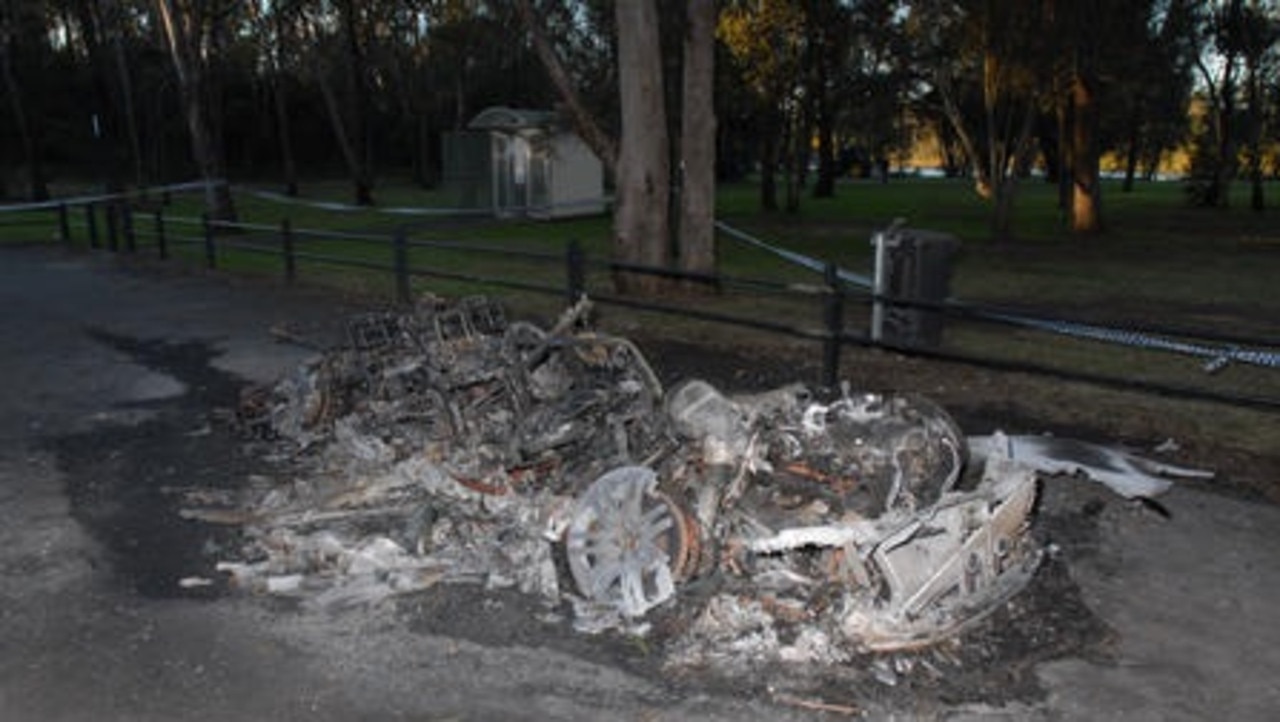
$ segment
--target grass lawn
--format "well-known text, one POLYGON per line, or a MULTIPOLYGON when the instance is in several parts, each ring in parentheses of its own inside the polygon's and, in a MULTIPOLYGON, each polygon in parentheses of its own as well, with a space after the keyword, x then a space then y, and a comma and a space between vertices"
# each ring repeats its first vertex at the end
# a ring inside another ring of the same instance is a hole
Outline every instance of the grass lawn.
MULTIPOLYGON (((1195 328, 1280 343, 1280 231, 1275 230, 1276 211, 1249 211, 1240 182, 1231 210, 1189 208, 1179 183, 1140 183, 1128 194, 1113 182, 1104 187, 1104 233, 1081 237, 1069 233, 1057 208, 1055 187, 1030 179, 1019 190, 1012 241, 994 242, 989 234, 989 206, 963 181, 943 179, 894 179, 888 183, 849 180, 838 185, 835 199, 803 198, 799 213, 761 212, 755 184, 731 184, 719 188, 718 218, 777 246, 865 274, 871 273, 871 234, 901 217, 911 226, 951 233, 962 241, 951 282, 953 297, 972 302, 1018 308, 1043 316, 1091 320, 1120 326, 1195 328)), ((277 277, 281 272, 279 225, 287 218, 295 232, 299 277, 360 292, 389 294, 394 284, 385 270, 354 270, 325 260, 342 259, 388 268, 395 257, 389 238, 399 230, 410 240, 410 265, 427 273, 414 278, 414 290, 449 295, 492 291, 476 280, 495 279, 553 287, 564 285, 567 241, 578 240, 589 258, 602 263, 609 258, 610 221, 606 216, 549 222, 395 212, 403 208, 437 208, 449 202, 444 194, 397 183, 377 189, 379 208, 334 210, 314 204, 350 202, 347 182, 306 183, 298 200, 273 199, 238 188, 235 199, 243 229, 218 235, 220 269, 277 277)), ((999 326, 952 323, 946 341, 953 350, 1107 373, 1141 373, 1145 379, 1164 382, 1184 376, 1199 362, 999 326)), ((728 284, 720 294, 667 298, 668 303, 816 330, 822 323, 821 298, 786 293, 784 287, 818 284, 820 275, 724 235, 719 248, 721 272, 733 278, 759 282, 778 292, 743 291, 728 284)), ((176 194, 163 210, 170 254, 200 264, 204 257, 200 194, 176 194)), ((0 213, 0 238, 25 241, 53 239, 57 230, 55 214, 44 212, 0 213)), ((1196 374, 1195 384, 1280 394, 1276 372, 1244 368, 1214 377, 1196 374)), ((547 315, 563 302, 555 294, 526 294, 510 290, 519 309, 547 315)), ((133 217, 141 252, 154 253, 155 223, 149 212, 133 217)), ((865 304, 851 303, 844 314, 853 332, 865 332, 868 313, 865 304)), ((71 212, 72 235, 81 246, 88 236, 84 212, 71 212)), ((588 289, 607 290, 610 274, 600 264, 589 274, 588 289)), ((663 326, 677 333, 684 322, 664 317, 663 326)))
MULTIPOLYGON (((1034 315, 1090 320, 1118 327, 1178 327, 1246 337, 1248 346, 1280 354, 1280 231, 1275 210, 1249 211, 1244 184, 1236 184, 1232 209, 1188 208, 1179 183, 1141 183, 1129 194, 1110 182, 1104 187, 1104 233, 1085 237, 1069 234, 1058 210, 1053 186, 1030 180, 1019 189, 1013 241, 995 242, 989 233, 989 207, 961 180, 894 179, 886 184, 846 180, 832 199, 803 198, 798 214, 760 211, 756 186, 746 183, 721 186, 718 196, 718 219, 774 245, 869 276, 872 263, 871 235, 900 217, 910 226, 954 234, 962 242, 950 284, 955 299, 1021 309, 1034 315)), ((391 236, 403 230, 412 267, 428 272, 413 278, 413 291, 450 296, 484 293, 502 297, 514 315, 551 319, 563 306, 564 296, 485 285, 483 279, 563 288, 566 244, 576 239, 592 261, 587 292, 600 297, 609 290, 610 220, 606 216, 552 222, 389 212, 397 208, 447 206, 447 197, 403 184, 378 188, 379 209, 331 210, 309 204, 350 202, 346 182, 305 183, 299 203, 239 191, 235 198, 243 229, 217 235, 219 269, 279 279, 283 271, 278 229, 285 218, 293 225, 299 280, 384 299, 393 297, 391 236), (373 265, 378 269, 354 269, 325 261, 336 258, 373 265)), ((1089 426, 1110 435, 1137 439, 1165 433, 1217 446, 1247 470, 1280 447, 1280 428, 1274 412, 1210 403, 1178 401, 1031 376, 980 372, 966 366, 923 364, 889 355, 847 351, 842 378, 872 378, 937 395, 952 408, 1019 408, 1021 414, 1066 429, 1089 426)), ((1235 362, 1213 374, 1202 370, 1206 358, 1109 344, 1001 325, 950 320, 942 351, 1280 402, 1280 370, 1235 362)), ((722 234, 719 247, 721 273, 733 279, 716 294, 677 292, 660 300, 667 305, 817 331, 823 327, 823 295, 795 291, 819 286, 821 275, 722 234)), ((601 315, 601 328, 631 335, 760 349, 775 346, 800 353, 796 369, 815 366, 819 344, 668 315, 608 307, 601 315)), ((170 255, 196 267, 205 262, 199 194, 180 194, 163 211, 170 255)), ((56 213, 0 211, 0 242, 58 242, 56 213)), ((866 298, 850 297, 843 310, 847 333, 865 334, 870 316, 866 298)), ((134 215, 139 255, 155 256, 157 235, 152 213, 134 215)), ((86 215, 77 209, 69 217, 75 247, 87 247, 86 215)), ((1263 470, 1257 482, 1280 502, 1280 489, 1263 470)), ((100 239, 106 224, 98 214, 100 239)))

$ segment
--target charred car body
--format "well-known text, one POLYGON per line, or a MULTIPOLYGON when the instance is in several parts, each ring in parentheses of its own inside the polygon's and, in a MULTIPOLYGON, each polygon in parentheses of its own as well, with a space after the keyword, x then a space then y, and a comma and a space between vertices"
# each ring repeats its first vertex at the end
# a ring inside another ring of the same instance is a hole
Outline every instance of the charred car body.
POLYGON ((967 440, 947 413, 924 397, 860 393, 845 388, 821 395, 797 384, 752 396, 728 396, 700 379, 665 390, 639 350, 625 339, 578 330, 587 304, 575 305, 549 330, 507 319, 499 305, 478 297, 455 303, 429 301, 406 313, 373 314, 352 320, 346 347, 325 353, 276 386, 247 392, 239 410, 241 425, 309 468, 301 480, 259 484, 238 501, 238 512, 190 510, 190 516, 241 523, 248 539, 242 558, 221 565, 240 585, 329 603, 361 601, 455 579, 514 585, 554 602, 571 599, 579 629, 635 626, 694 580, 710 580, 719 591, 701 612, 705 617, 731 600, 779 623, 803 624, 825 649, 883 650, 928 644, 981 617, 1028 583, 1041 556, 1027 529, 1036 491, 1035 472, 990 445, 982 459, 970 461, 967 440))

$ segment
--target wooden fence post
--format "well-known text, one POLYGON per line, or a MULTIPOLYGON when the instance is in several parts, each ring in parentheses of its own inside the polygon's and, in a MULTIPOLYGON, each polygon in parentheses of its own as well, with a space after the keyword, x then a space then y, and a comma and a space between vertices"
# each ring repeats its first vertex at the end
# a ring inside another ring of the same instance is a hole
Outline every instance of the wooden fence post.
POLYGON ((826 288, 826 294, 824 298, 824 323, 826 331, 824 342, 823 370, 822 385, 832 390, 838 385, 843 328, 843 317, 844 295, 837 267, 831 263, 827 263, 824 270, 824 277, 826 288))
POLYGON ((393 240, 393 261, 395 278, 397 303, 408 304, 411 298, 406 230, 402 227, 396 230, 393 240))
POLYGON ((294 253, 294 240, 290 222, 287 218, 282 220, 281 225, 281 236, 285 281, 292 284, 296 278, 296 261, 294 253))

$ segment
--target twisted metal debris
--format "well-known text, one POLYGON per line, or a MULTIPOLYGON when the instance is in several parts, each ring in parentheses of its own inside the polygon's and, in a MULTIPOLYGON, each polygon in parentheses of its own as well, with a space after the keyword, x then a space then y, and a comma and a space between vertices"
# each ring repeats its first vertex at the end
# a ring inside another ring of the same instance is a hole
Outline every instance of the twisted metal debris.
POLYGON ((431 300, 406 313, 371 314, 351 320, 346 346, 323 354, 274 387, 247 391, 240 410, 241 427, 303 470, 292 483, 260 481, 228 509, 191 509, 189 516, 239 523, 247 540, 241 558, 220 565, 240 586, 329 606, 367 602, 444 582, 470 581, 537 594, 552 608, 569 601, 579 630, 642 629, 650 616, 676 609, 692 620, 677 647, 685 660, 760 639, 781 660, 833 660, 857 650, 903 649, 936 641, 980 618, 1027 584, 1041 557, 1027 530, 1036 490, 1035 473, 992 445, 971 463, 965 438, 945 411, 924 398, 839 391, 823 395, 796 384, 753 396, 729 396, 697 379, 666 392, 638 349, 627 340, 581 330, 587 302, 571 307, 550 330, 508 320, 498 304, 475 297, 452 304, 431 300), (682 607, 681 588, 693 580, 706 580, 714 592, 682 607))

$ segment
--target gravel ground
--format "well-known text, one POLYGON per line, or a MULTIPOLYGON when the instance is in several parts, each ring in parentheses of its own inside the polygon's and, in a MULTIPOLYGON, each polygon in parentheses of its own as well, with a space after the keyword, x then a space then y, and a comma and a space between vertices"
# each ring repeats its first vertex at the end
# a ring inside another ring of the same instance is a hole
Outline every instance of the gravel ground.
MULTIPOLYGON (((1280 541, 1280 509, 1256 499, 1277 482, 1275 459, 1225 451, 1197 438, 1182 438, 1181 461, 1232 471, 1217 489, 1179 486, 1160 500, 1165 514, 1121 500, 1084 481, 1058 478, 1045 482, 1035 529, 1053 552, 1029 589, 975 628, 937 650, 821 669, 756 669, 729 676, 706 670, 663 670, 660 634, 648 642, 573 634, 563 622, 541 620, 529 599, 462 586, 435 589, 374 608, 325 615, 203 586, 183 587, 181 579, 212 577, 211 561, 231 540, 227 531, 182 520, 175 512, 182 491, 238 484, 264 467, 220 420, 246 383, 271 381, 314 350, 277 341, 273 327, 321 345, 332 342, 359 301, 217 277, 122 267, 107 257, 7 248, 0 252, 1 315, 0 526, 0 720, 210 720, 835 719, 855 709, 870 719, 1269 719, 1280 704, 1280 621, 1272 603, 1280 592, 1280 574, 1271 552, 1280 541)), ((970 432, 1071 430, 1094 440, 1117 429, 1115 418, 1092 419, 1085 411, 1040 417, 998 400, 1022 383, 884 356, 850 354, 850 377, 868 386, 936 392, 970 432)), ((816 375, 813 364, 792 350, 683 342, 635 335, 666 381, 697 374, 730 391, 753 391, 816 375)), ((1125 438, 1162 439, 1160 420, 1144 413, 1125 438)))

